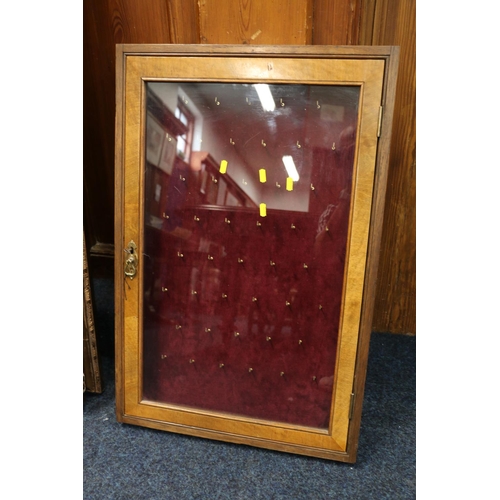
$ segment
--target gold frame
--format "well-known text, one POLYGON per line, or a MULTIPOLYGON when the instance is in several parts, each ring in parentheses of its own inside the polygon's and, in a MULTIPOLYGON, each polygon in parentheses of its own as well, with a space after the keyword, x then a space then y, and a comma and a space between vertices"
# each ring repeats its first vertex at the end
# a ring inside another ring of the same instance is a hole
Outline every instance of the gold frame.
POLYGON ((355 462, 359 431, 375 290, 375 280, 379 253, 398 58, 398 47, 303 47, 188 45, 117 45, 116 180, 115 204, 116 398, 116 416, 120 422, 226 441, 348 462, 355 462), (350 84, 360 85, 362 93, 353 197, 350 213, 350 224, 331 421, 327 431, 171 406, 143 400, 141 393, 142 301, 141 297, 142 267, 138 266, 137 279, 131 280, 124 275, 125 250, 132 239, 141 249, 143 239, 141 195, 143 187, 144 157, 145 81, 225 81, 236 82, 350 84))
POLYGON ((83 330, 83 360, 84 392, 102 393, 102 385, 100 365, 100 361, 97 344, 97 338, 95 328, 93 306, 89 271, 87 250, 84 231, 83 236, 83 330))

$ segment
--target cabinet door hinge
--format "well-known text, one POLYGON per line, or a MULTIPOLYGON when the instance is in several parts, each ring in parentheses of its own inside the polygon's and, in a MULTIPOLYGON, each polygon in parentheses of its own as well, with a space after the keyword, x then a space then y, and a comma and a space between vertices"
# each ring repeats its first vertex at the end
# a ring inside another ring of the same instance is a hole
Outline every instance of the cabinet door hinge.
POLYGON ((383 106, 380 106, 379 110, 378 123, 377 133, 377 137, 380 137, 381 133, 382 124, 383 110, 383 106))
POLYGON ((349 420, 352 419, 352 418, 354 407, 355 394, 353 393, 351 393, 350 399, 349 416, 349 420))

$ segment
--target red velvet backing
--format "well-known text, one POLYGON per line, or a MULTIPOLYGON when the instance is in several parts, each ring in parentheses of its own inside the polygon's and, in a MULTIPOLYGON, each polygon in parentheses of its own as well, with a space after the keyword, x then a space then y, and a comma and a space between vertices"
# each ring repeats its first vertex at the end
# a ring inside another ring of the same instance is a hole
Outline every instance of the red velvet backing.
MULTIPOLYGON (((166 217, 161 228, 148 224, 151 215, 146 209, 145 246, 142 260, 144 267, 143 369, 143 398, 149 400, 231 414, 324 429, 328 427, 332 397, 332 381, 335 368, 352 184, 353 142, 347 148, 314 148, 310 169, 311 189, 308 212, 268 209, 266 217, 260 217, 258 208, 199 205, 193 203, 194 175, 183 162, 177 161, 170 177, 165 177, 166 197, 162 211, 166 217)), ((156 167, 148 165, 147 177, 156 167)), ((146 194, 146 203, 152 195, 151 189, 146 194)))

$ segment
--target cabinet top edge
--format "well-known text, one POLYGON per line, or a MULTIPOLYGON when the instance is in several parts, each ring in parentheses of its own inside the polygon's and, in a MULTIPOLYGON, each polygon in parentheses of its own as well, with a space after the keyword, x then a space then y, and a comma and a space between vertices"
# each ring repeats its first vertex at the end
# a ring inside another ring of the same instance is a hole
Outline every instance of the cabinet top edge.
POLYGON ((383 58, 397 54, 399 50, 399 46, 371 46, 355 45, 351 46, 335 45, 239 45, 217 44, 116 44, 116 52, 125 55, 147 55, 184 56, 210 56, 214 55, 231 56, 274 56, 317 57, 326 56, 349 57, 374 57, 383 58))

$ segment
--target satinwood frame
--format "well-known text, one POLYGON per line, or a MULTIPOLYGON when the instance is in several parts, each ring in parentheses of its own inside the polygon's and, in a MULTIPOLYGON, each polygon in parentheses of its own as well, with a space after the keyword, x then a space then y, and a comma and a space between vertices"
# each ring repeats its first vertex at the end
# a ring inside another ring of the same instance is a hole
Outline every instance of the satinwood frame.
POLYGON ((115 297, 116 415, 119 422, 184 434, 346 462, 354 462, 356 458, 374 303, 375 286, 379 256, 399 52, 398 47, 173 45, 128 45, 117 45, 116 54, 115 248, 115 297), (213 82, 222 81, 272 83, 279 82, 360 85, 362 96, 356 165, 356 178, 351 208, 347 268, 342 300, 343 306, 331 417, 328 429, 313 429, 270 421, 169 405, 143 399, 141 387, 142 340, 142 304, 141 290, 144 268, 141 264, 141 251, 144 235, 143 218, 145 101, 144 86, 146 81, 180 81, 184 79, 213 82), (130 241, 136 243, 139 262, 134 280, 124 274, 130 241))

